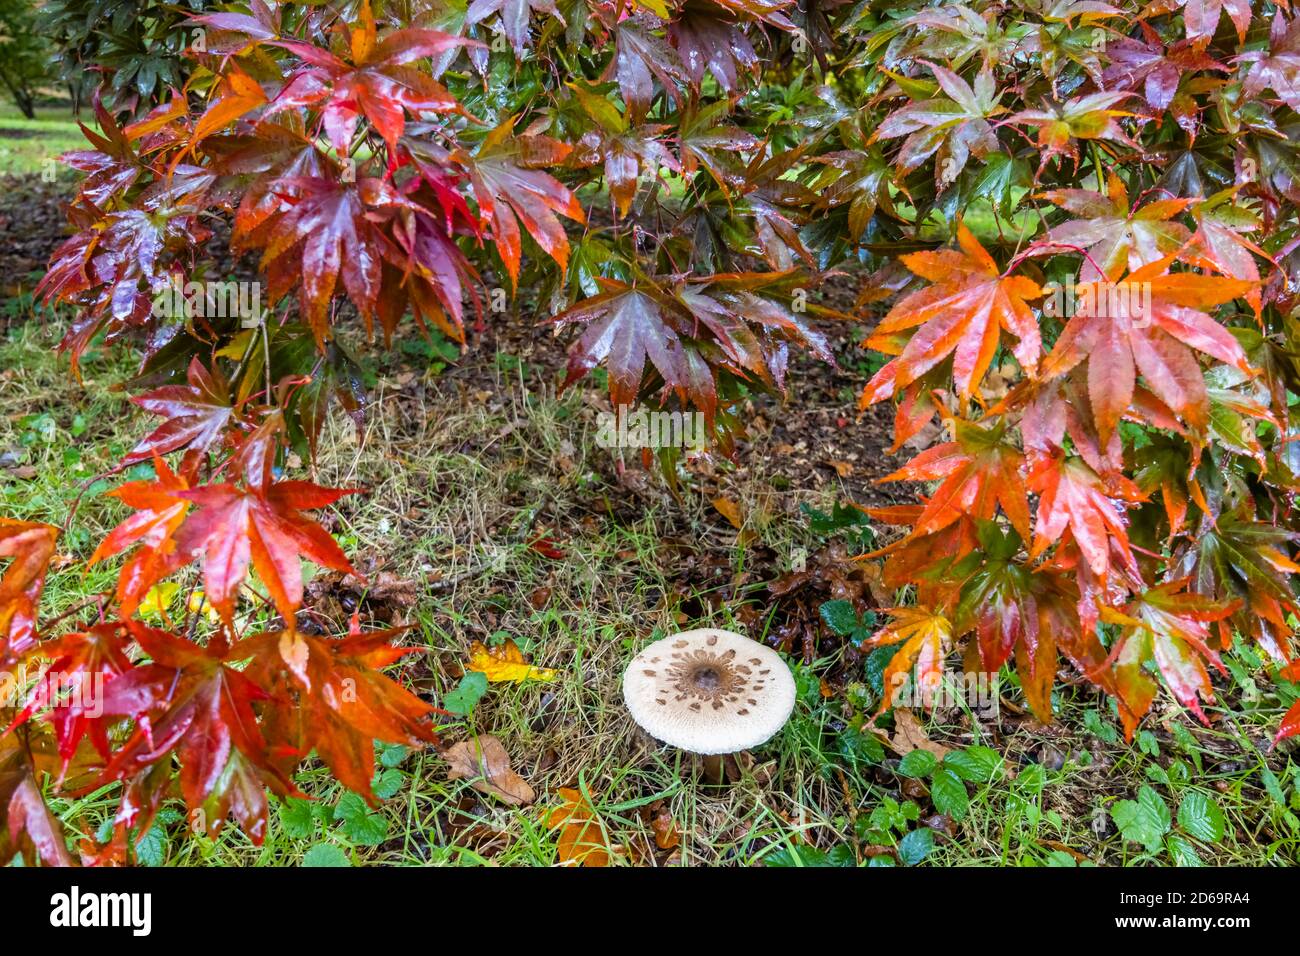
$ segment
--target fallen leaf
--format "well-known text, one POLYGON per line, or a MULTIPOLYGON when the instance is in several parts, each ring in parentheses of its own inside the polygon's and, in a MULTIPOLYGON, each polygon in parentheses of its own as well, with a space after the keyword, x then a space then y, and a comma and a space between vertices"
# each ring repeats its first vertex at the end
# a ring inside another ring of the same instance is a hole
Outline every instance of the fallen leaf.
POLYGON ((512 682, 521 683, 528 680, 541 681, 552 681, 556 675, 555 669, 535 667, 528 663, 513 640, 508 638, 504 643, 490 648, 478 641, 472 643, 466 669, 484 673, 490 682, 512 682))
POLYGON ((732 526, 739 530, 744 526, 744 513, 741 505, 733 500, 723 497, 712 499, 712 504, 716 510, 724 516, 732 526))
POLYGON ((929 739, 920 721, 912 711, 904 708, 895 708, 893 712, 895 725, 895 732, 889 743, 892 749, 901 756, 918 749, 928 751, 941 761, 950 751, 950 748, 929 739))
POLYGON ((554 560, 562 560, 566 556, 564 550, 558 547, 555 541, 548 536, 539 534, 528 542, 529 548, 547 558, 554 560))
POLYGON ((1081 863, 1091 862, 1090 858, 1085 854, 1063 843, 1053 840, 1042 840, 1038 842, 1044 847, 1065 853, 1073 858, 1076 862, 1081 863))
POLYGON ((168 610, 180 587, 178 582, 162 582, 149 589, 139 606, 138 611, 142 616, 165 618, 168 610))
POLYGON ((462 742, 451 747, 443 755, 450 767, 448 775, 450 780, 465 779, 476 790, 514 806, 531 804, 535 798, 535 790, 511 767, 509 757, 499 739, 485 734, 474 740, 462 742))
MULTIPOLYGON (((187 610, 192 613, 203 614, 210 624, 217 624, 220 620, 220 615, 207 599, 205 592, 201 589, 196 588, 190 593, 187 603, 187 610)), ((252 596, 253 592, 245 586, 240 591, 247 596, 252 596)))
POLYGON ((559 788, 558 793, 565 803, 547 813, 546 824, 550 829, 562 828, 557 840, 558 857, 561 865, 572 866, 601 867, 609 865, 613 856, 602 822, 581 791, 569 788, 559 788))
POLYGON ((673 820, 668 807, 665 805, 658 808, 652 817, 651 824, 656 845, 662 850, 672 850, 680 844, 680 835, 673 820))

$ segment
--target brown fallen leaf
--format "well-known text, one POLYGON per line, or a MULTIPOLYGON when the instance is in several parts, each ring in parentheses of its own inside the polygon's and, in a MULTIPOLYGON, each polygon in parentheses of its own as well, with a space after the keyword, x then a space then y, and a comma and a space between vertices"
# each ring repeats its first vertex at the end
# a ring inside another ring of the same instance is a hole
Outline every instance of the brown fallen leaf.
POLYGON ((1076 862, 1080 863, 1091 862, 1090 857, 1083 853, 1063 843, 1053 840, 1039 840, 1039 844, 1047 848, 1065 853, 1073 858, 1076 862))
POLYGON ((911 710, 904 708, 895 708, 893 712, 895 727, 895 732, 888 742, 890 747, 901 756, 918 749, 928 751, 941 761, 952 749, 928 738, 921 722, 911 710))
POLYGON ((742 506, 734 500, 724 497, 719 497, 712 500, 713 507, 726 518, 729 523, 738 530, 744 526, 744 512, 742 506))
POLYGON ((535 800, 535 792, 523 778, 512 769, 509 757, 500 741, 491 735, 483 735, 474 740, 458 743, 442 753, 449 765, 449 780, 464 779, 477 791, 495 797, 510 805, 529 805, 535 800))
POLYGON ((825 464, 833 468, 840 478, 848 478, 854 473, 854 465, 850 462, 842 460, 832 460, 825 461, 825 464))
POLYGON ((680 836, 667 804, 663 803, 658 806, 651 819, 651 824, 656 845, 662 850, 670 850, 676 848, 680 843, 680 836))
POLYGON ((565 803, 546 814, 546 824, 550 829, 561 828, 557 840, 558 857, 561 865, 571 866, 602 867, 610 865, 613 855, 605 830, 598 816, 581 791, 569 788, 559 788, 558 793, 565 803))

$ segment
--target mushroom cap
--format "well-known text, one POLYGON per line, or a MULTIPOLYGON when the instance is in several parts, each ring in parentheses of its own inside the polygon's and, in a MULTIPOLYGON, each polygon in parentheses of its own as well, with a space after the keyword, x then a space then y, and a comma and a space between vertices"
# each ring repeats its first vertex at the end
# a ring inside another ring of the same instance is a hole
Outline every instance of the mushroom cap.
POLYGON ((729 631, 707 628, 672 635, 647 646, 632 660, 624 674, 623 687, 625 703, 637 724, 658 740, 689 752, 705 755, 734 753, 766 742, 786 723, 794 706, 796 691, 791 671, 777 653, 769 647, 729 631))

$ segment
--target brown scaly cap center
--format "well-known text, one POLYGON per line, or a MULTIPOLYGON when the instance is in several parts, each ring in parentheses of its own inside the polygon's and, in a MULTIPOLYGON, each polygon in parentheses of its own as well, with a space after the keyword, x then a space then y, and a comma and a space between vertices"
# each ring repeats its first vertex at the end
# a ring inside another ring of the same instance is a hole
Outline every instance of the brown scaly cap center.
POLYGON ((729 710, 741 716, 747 716, 757 703, 756 694, 763 691, 770 672, 759 658, 738 659, 735 649, 715 650, 719 638, 710 635, 703 646, 694 647, 686 640, 673 642, 667 662, 658 657, 651 657, 647 663, 663 666, 645 669, 646 676, 657 678, 656 704, 667 707, 669 699, 686 703, 691 710, 700 711, 707 707, 713 711, 729 710))

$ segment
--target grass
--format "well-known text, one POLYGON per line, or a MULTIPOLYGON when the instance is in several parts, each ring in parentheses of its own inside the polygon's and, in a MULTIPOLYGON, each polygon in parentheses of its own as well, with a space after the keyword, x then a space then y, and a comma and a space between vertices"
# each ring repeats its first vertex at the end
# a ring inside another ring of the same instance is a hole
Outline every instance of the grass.
MULTIPOLYGON (((619 860, 647 865, 823 865, 892 860, 958 865, 1171 864, 1288 864, 1300 857, 1300 776, 1289 753, 1264 753, 1284 701, 1270 694, 1239 700, 1261 662, 1238 656, 1212 729, 1201 728, 1168 702, 1132 745, 1124 744, 1110 704, 1086 687, 1060 686, 1058 722, 1046 728, 1024 715, 1018 687, 1008 678, 996 719, 957 710, 935 713, 926 724, 929 739, 962 753, 939 763, 917 755, 898 760, 858 727, 870 695, 859 682, 828 699, 819 679, 829 660, 794 666, 800 691, 795 717, 778 737, 742 760, 743 778, 726 789, 706 786, 693 759, 637 733, 621 703, 619 675, 639 647, 674 628, 709 624, 745 630, 739 605, 713 607, 708 597, 728 577, 744 573, 756 547, 783 553, 819 544, 795 509, 801 500, 826 509, 830 502, 792 490, 773 503, 772 476, 761 459, 727 477, 728 491, 752 514, 769 513, 744 548, 695 495, 675 501, 652 482, 614 481, 581 394, 556 398, 545 372, 512 355, 477 357, 492 385, 482 389, 439 360, 413 369, 390 355, 374 365, 374 404, 363 435, 337 420, 327 431, 317 477, 325 483, 368 487, 370 494, 338 506, 336 532, 361 569, 414 585, 397 613, 416 625, 409 638, 429 651, 402 678, 439 702, 457 686, 470 641, 512 637, 537 665, 558 670, 555 681, 492 686, 466 719, 447 722, 448 742, 491 734, 538 795, 535 806, 508 808, 453 780, 438 752, 381 748, 376 788, 388 798, 377 811, 345 792, 313 761, 296 779, 311 800, 276 804, 261 848, 231 827, 215 839, 189 837, 181 805, 173 804, 137 846, 148 863, 236 865, 547 865, 557 862, 557 833, 544 822, 562 786, 586 793, 619 860), (527 544, 541 530, 560 542, 565 558, 548 559, 527 544), (657 847, 655 819, 671 819, 679 846, 657 847), (1196 813, 1204 797, 1222 812, 1222 833, 1196 813)), ((83 563, 98 539, 122 514, 97 478, 141 433, 145 423, 109 385, 131 374, 126 354, 99 348, 85 362, 85 388, 69 380, 64 361, 52 353, 62 317, 46 314, 13 324, 0 347, 0 514, 65 523, 79 501, 48 588, 47 614, 57 614, 112 583, 113 567, 85 572, 83 563)), ((116 807, 116 786, 56 805, 67 824, 96 830, 116 807)), ((324 578, 315 612, 342 630, 348 609, 336 583, 324 578)))
MULTIPOLYGON (((61 175, 68 175, 56 162, 58 156, 67 151, 87 148, 86 141, 68 105, 37 106, 35 119, 25 119, 9 99, 0 99, 0 176, 40 174, 51 172, 61 175)), ((93 115, 88 110, 85 119, 93 125, 93 115)))

